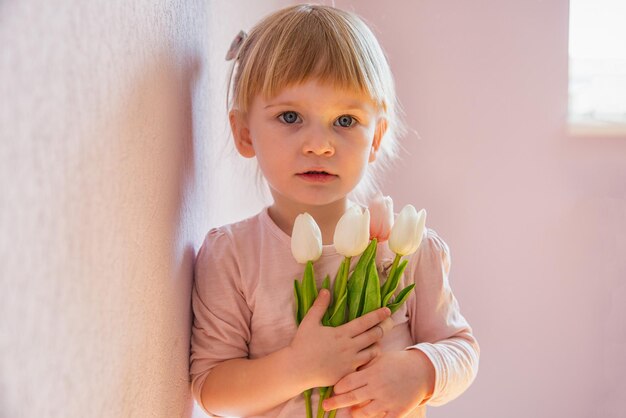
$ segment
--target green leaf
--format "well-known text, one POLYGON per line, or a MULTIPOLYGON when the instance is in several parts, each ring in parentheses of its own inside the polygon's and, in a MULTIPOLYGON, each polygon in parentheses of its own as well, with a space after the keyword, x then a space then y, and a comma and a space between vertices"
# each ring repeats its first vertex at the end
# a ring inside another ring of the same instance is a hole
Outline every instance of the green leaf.
POLYGON ((383 306, 385 306, 388 302, 395 292, 398 286, 401 277, 408 263, 408 260, 403 260, 397 268, 392 272, 390 272, 390 276, 385 284, 390 283, 388 287, 383 295, 383 306))
POLYGON ((346 309, 347 301, 347 293, 344 293, 343 295, 337 302, 334 310, 328 321, 328 325, 335 327, 345 324, 346 309))
POLYGON ((377 240, 373 239, 361 256, 357 264, 348 281, 348 302, 349 320, 352 320, 359 316, 363 309, 364 294, 363 293, 366 278, 370 260, 375 259, 377 240))
MULTIPOLYGON (((334 286, 333 299, 327 310, 323 319, 323 325, 330 325, 330 318, 338 313, 339 307, 339 301, 346 298, 348 269, 350 264, 350 257, 345 257, 340 266, 335 277, 334 286)), ((342 319, 345 315, 345 301, 344 301, 340 314, 342 319)), ((337 323, 338 319, 335 319, 334 323, 337 323)))
POLYGON ((370 261, 375 258, 377 245, 377 239, 372 239, 359 259, 351 276, 349 280, 351 279, 353 275, 358 274, 365 276, 369 267, 370 261))
POLYGON ((381 298, 379 277, 376 268, 375 259, 371 259, 367 277, 366 286, 364 290, 364 298, 363 309, 361 315, 364 315, 381 307, 381 298))
POLYGON ((312 261, 308 261, 305 268, 304 275, 301 287, 301 299, 303 307, 302 312, 303 313, 302 318, 306 315, 308 311, 317 297, 317 288, 314 276, 312 261))
POLYGON ((302 313, 301 292, 300 283, 297 279, 295 280, 294 281, 294 289, 295 309, 295 313, 297 325, 301 324, 302 318, 302 313))
POLYGON ((322 319, 322 325, 327 326, 331 326, 330 323, 330 322, 331 313, 330 308, 326 310, 322 319))
POLYGON ((394 276, 397 269, 398 263, 401 258, 400 254, 396 254, 390 270, 388 274, 388 277, 381 289, 381 294, 383 298, 389 293, 389 288, 391 284, 391 280, 394 276))
POLYGON ((322 283, 321 288, 326 289, 330 291, 330 277, 328 274, 324 279, 322 283))
MULTIPOLYGON (((329 305, 329 307, 326 311, 322 319, 322 324, 325 326, 329 326, 329 322, 331 314, 331 310, 329 305)), ((323 280, 321 288, 326 289, 330 291, 330 277, 328 274, 323 280)))
POLYGON ((345 257, 340 266, 336 275, 334 285, 334 300, 338 300, 346 291, 347 287, 348 274, 350 262, 350 257, 345 257))
POLYGON ((410 294, 415 286, 415 284, 411 284, 402 290, 395 299, 394 302, 386 306, 391 310, 392 314, 398 310, 401 306, 408 298, 410 294))
POLYGON ((356 274, 356 271, 350 278, 348 282, 348 292, 347 290, 348 300, 347 300, 349 315, 349 322, 359 316, 359 313, 362 309, 362 304, 361 306, 363 289, 365 285, 365 278, 364 274, 356 274))

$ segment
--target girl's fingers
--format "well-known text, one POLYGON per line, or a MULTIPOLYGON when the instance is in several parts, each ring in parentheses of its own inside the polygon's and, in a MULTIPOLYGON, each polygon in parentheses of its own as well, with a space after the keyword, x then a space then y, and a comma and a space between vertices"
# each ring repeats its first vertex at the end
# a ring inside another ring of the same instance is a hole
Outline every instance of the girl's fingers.
MULTIPOLYGON (((390 316, 390 309, 386 308, 380 308, 369 313, 363 316, 357 318, 353 320, 342 326, 350 337, 354 337, 362 333, 379 324, 383 321, 390 316)), ((380 330, 384 332, 383 328, 380 330)))
POLYGON ((392 318, 388 317, 383 321, 367 331, 353 338, 358 348, 359 347, 367 347, 379 341, 394 327, 394 323, 392 318))
POLYGON ((328 290, 322 289, 319 293, 313 304, 305 316, 302 322, 306 322, 313 321, 318 324, 320 323, 326 311, 330 301, 330 294, 328 290))
POLYGON ((363 333, 353 338, 353 342, 354 341, 357 347, 362 347, 364 348, 376 343, 382 339, 394 326, 393 319, 387 317, 384 321, 363 333))
POLYGON ((391 317, 387 317, 380 325, 383 329, 385 335, 395 327, 395 323, 393 319, 391 317))
POLYGON ((373 400, 362 407, 357 408, 353 408, 351 412, 352 418, 375 418, 386 417, 390 415, 385 413, 382 407, 381 403, 375 400, 373 400))
POLYGON ((380 341, 384 337, 385 331, 382 325, 383 324, 375 325, 375 326, 367 331, 360 334, 353 338, 352 342, 353 341, 358 349, 366 348, 380 341))
POLYGON ((357 372, 350 373, 338 381, 334 386, 333 393, 337 395, 343 394, 357 389, 366 385, 367 383, 363 376, 363 372, 357 372))
POLYGON ((329 411, 335 409, 357 405, 361 403, 369 400, 367 393, 366 387, 364 387, 342 394, 333 396, 323 402, 323 406, 324 410, 329 411))
POLYGON ((360 367, 368 363, 376 358, 380 353, 380 349, 377 345, 373 345, 357 353, 354 359, 353 369, 356 370, 360 367))

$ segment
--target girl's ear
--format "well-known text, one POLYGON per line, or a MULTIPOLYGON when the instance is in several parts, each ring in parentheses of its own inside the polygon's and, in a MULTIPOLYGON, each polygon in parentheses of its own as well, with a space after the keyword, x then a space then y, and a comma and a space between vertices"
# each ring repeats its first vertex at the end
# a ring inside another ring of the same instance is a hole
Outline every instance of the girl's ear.
POLYGON ((251 158, 255 156, 255 152, 253 146, 246 118, 238 110, 231 110, 229 113, 229 119, 235 145, 240 155, 246 158, 251 158))
POLYGON ((384 118, 380 118, 377 123, 375 131, 369 158, 370 163, 375 161, 377 152, 379 151, 381 141, 387 129, 387 120, 384 118))

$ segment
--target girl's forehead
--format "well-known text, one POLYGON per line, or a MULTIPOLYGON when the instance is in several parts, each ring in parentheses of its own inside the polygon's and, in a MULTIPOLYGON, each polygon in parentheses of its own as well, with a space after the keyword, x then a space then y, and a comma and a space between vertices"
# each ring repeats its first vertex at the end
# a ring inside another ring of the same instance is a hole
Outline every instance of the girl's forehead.
POLYGON ((371 96, 365 92, 355 87, 350 87, 342 86, 332 82, 316 79, 311 79, 300 82, 289 84, 278 89, 274 95, 263 95, 263 101, 267 103, 272 103, 305 101, 331 103, 343 106, 349 105, 354 106, 376 106, 375 102, 371 96))

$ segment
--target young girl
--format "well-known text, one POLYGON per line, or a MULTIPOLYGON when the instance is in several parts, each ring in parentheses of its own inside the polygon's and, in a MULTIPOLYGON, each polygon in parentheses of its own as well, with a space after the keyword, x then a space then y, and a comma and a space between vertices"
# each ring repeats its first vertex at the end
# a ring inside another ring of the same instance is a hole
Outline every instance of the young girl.
MULTIPOLYGON (((303 390, 334 385, 334 394, 322 404, 326 410, 339 409, 337 417, 425 417, 425 404, 442 405, 460 394, 472 383, 478 368, 479 348, 448 284, 450 260, 448 247, 432 230, 428 230, 418 251, 410 257, 400 288, 415 282, 414 295, 388 320, 389 312, 385 307, 336 328, 322 326, 320 322, 331 297, 323 290, 298 328, 294 316, 293 279, 302 276, 303 268, 291 256, 290 237, 296 215, 308 211, 320 226, 324 245, 321 258, 314 265, 319 280, 329 273, 333 278, 343 258, 332 246, 335 225, 352 202, 347 197, 360 185, 372 186, 370 169, 379 166, 393 154, 398 123, 393 80, 385 56, 374 36, 362 20, 352 14, 326 6, 299 5, 280 10, 261 21, 232 53, 235 60, 230 121, 236 148, 243 157, 255 158, 273 196, 273 203, 254 217, 209 231, 197 257, 193 299, 194 320, 192 333, 191 374, 193 396, 206 412, 215 416, 298 418, 304 416, 303 390)), ((385 243, 378 244, 377 263, 382 268, 394 255, 385 243)), ((318 405, 315 390, 313 405, 318 405)))

